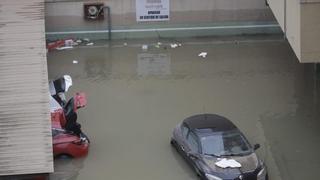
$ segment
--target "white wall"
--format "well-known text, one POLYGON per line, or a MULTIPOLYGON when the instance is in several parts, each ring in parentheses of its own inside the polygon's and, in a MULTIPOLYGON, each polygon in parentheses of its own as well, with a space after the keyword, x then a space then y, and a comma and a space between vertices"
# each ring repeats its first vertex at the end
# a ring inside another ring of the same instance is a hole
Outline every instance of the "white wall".
POLYGON ((285 2, 284 1, 286 0, 268 0, 269 5, 272 10, 273 13, 278 22, 284 32, 285 28, 285 21, 284 19, 285 15, 284 11, 285 7, 283 6, 285 6, 285 2))
POLYGON ((320 62, 320 0, 269 0, 270 7, 272 10, 277 20, 281 26, 289 42, 297 57, 299 58, 300 62, 307 63, 311 62, 316 63, 320 62), (286 3, 283 2, 286 1, 286 3))
POLYGON ((302 47, 301 52, 302 60, 306 62, 320 62, 320 3, 312 3, 310 4, 302 4, 301 9, 301 49, 302 47))
MULTIPOLYGON (((135 0, 100 0, 99 2, 104 2, 104 4, 111 7, 112 18, 112 22, 115 29, 150 26, 174 26, 178 24, 188 25, 192 25, 214 23, 245 22, 273 22, 274 20, 272 13, 266 5, 264 0, 203 0, 199 1, 195 0, 170 0, 170 21, 166 22, 150 23, 137 23, 135 13, 135 0)), ((84 20, 83 15, 83 4, 86 2, 96 2, 98 1, 85 1, 79 0, 71 1, 69 0, 66 2, 62 0, 46 0, 46 28, 48 32, 86 30, 101 30, 106 28, 106 21, 94 22, 89 22, 84 20)))
POLYGON ((286 34, 287 38, 298 58, 301 59, 301 34, 300 36, 301 30, 301 23, 300 16, 301 18, 300 7, 300 0, 287 0, 286 15, 286 34))

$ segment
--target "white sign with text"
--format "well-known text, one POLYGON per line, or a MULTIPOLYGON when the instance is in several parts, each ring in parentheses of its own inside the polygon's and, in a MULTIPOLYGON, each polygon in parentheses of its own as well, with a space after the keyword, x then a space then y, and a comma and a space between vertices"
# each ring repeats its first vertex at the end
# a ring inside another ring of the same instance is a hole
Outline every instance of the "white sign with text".
POLYGON ((170 0, 136 0, 136 17, 137 21, 168 21, 169 19, 170 10, 169 6, 170 4, 170 0))

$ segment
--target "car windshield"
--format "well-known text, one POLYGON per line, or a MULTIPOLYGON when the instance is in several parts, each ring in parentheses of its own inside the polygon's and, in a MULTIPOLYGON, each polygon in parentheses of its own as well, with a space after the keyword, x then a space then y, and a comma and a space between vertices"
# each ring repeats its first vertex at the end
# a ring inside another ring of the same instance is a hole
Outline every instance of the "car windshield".
POLYGON ((236 156, 247 155, 253 152, 253 151, 250 145, 243 135, 240 132, 236 131, 231 131, 227 132, 217 132, 213 134, 210 133, 210 135, 201 137, 202 151, 202 153, 207 155, 222 156, 236 156))

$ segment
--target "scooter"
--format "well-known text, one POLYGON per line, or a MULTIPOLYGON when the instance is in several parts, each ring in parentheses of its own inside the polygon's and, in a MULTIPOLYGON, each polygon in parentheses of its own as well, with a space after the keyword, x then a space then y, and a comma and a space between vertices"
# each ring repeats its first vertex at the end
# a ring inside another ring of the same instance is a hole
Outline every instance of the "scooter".
MULTIPOLYGON (((73 97, 66 103, 64 99, 60 98, 65 96, 63 91, 57 91, 61 95, 56 96, 50 96, 50 106, 52 127, 53 145, 53 152, 55 157, 61 156, 65 156, 77 158, 87 155, 89 147, 90 141, 88 137, 83 133, 81 129, 81 125, 77 121, 77 110, 81 108, 86 106, 87 102, 86 97, 84 93, 76 93, 74 97, 73 97)), ((55 85, 59 85, 57 82, 55 85)))
POLYGON ((65 75, 57 79, 50 81, 49 82, 49 88, 50 94, 61 106, 65 106, 66 104, 66 99, 65 94, 72 85, 72 79, 70 75, 65 75))

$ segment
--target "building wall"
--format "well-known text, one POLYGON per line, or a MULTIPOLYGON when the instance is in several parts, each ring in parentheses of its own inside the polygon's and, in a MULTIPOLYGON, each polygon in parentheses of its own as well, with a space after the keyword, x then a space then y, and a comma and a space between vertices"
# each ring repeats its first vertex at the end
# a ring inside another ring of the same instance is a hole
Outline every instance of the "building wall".
POLYGON ((268 3, 276 19, 281 27, 284 32, 285 30, 285 15, 284 11, 285 7, 285 0, 268 0, 268 3))
POLYGON ((107 30, 107 24, 106 20, 93 22, 84 20, 83 15, 83 4, 89 2, 102 2, 106 5, 111 7, 112 27, 113 30, 154 28, 183 27, 204 27, 240 24, 250 24, 250 25, 270 23, 275 23, 273 15, 269 8, 265 4, 265 0, 203 0, 199 1, 191 0, 170 0, 170 21, 158 22, 136 22, 135 0, 105 0, 95 1, 73 0, 46 0, 46 32, 53 32, 78 31, 96 31, 107 30))
POLYGON ((299 60, 303 63, 316 63, 320 62, 320 48, 319 44, 320 38, 320 0, 268 0, 271 8, 275 16, 286 36, 291 46, 299 60))
POLYGON ((320 62, 320 47, 319 43, 320 39, 320 1, 317 3, 305 3, 301 5, 301 53, 302 59, 306 62, 320 62))
MULTIPOLYGON (((1 84, 0 96, 0 180, 5 175, 11 175, 41 173, 48 173, 53 172, 52 138, 50 114, 49 103, 48 76, 45 43, 44 6, 43 0, 30 0, 26 1, 16 0, 0 0, 0 86, 1 84)), ((14 177, 9 177, 4 179, 17 179, 14 177)))
POLYGON ((298 58, 301 59, 301 18, 301 11, 300 7, 301 8, 299 0, 285 0, 287 1, 286 4, 287 7, 285 8, 286 14, 285 19, 286 17, 285 24, 285 33, 287 38, 298 58))

